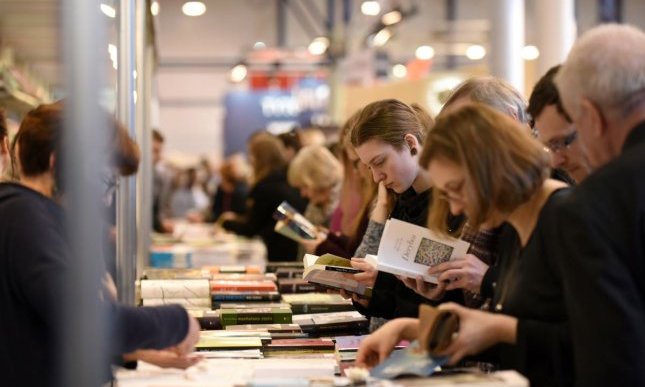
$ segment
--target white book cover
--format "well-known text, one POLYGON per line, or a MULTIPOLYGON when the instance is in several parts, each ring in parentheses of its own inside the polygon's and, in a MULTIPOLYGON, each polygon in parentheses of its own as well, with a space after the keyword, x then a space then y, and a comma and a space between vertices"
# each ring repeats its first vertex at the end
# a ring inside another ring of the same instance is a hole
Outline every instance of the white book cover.
POLYGON ((210 289, 209 280, 205 279, 191 279, 187 280, 141 280, 141 298, 146 299, 156 298, 159 299, 196 298, 210 298, 210 289))
MULTIPOLYGON (((395 219, 389 219, 386 223, 378 251, 377 264, 378 270, 397 275, 412 277, 422 276, 426 282, 437 283, 437 277, 427 274, 429 268, 457 257, 464 257, 471 245, 463 240, 441 236, 427 228, 415 225, 395 219)), ((367 260, 374 259, 373 255, 367 260)))

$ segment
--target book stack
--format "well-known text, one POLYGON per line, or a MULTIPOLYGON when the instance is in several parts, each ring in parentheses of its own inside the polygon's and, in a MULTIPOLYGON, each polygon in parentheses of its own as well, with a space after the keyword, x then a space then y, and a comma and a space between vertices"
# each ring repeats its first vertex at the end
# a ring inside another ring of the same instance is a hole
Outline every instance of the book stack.
POLYGON ((320 336, 351 335, 358 335, 367 333, 369 326, 369 322, 367 318, 356 311, 347 311, 345 312, 337 312, 309 314, 293 315, 293 322, 299 324, 303 332, 308 333, 311 337, 320 336))
POLYGON ((260 308, 246 308, 224 309, 220 309, 220 318, 222 326, 252 324, 288 324, 292 323, 292 312, 290 308, 286 307, 279 307, 275 308, 271 307, 262 307, 260 308))
POLYGON ((263 350, 264 356, 268 358, 333 358, 335 346, 333 340, 329 339, 274 339, 269 343, 264 345, 263 350))
POLYGON ((172 279, 168 280, 162 279, 157 280, 145 279, 140 281, 142 304, 145 306, 153 306, 171 304, 178 304, 183 306, 187 309, 202 310, 211 310, 211 304, 209 282, 207 279, 172 279))
POLYGON ((257 274, 244 274, 240 275, 235 275, 224 278, 217 276, 221 279, 213 279, 210 283, 212 305, 213 309, 219 308, 222 303, 266 302, 279 302, 280 298, 275 281, 264 276, 259 279, 257 274))
POLYGON ((350 311, 355 310, 352 301, 344 298, 337 294, 319 293, 307 293, 303 294, 286 294, 282 295, 283 301, 291 306, 293 314, 327 313, 331 312, 350 311))

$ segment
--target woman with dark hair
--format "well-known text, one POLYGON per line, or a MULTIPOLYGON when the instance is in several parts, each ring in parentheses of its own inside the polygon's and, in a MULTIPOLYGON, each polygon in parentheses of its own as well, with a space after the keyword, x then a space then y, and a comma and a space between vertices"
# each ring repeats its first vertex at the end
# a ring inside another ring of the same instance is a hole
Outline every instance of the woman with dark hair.
MULTIPOLYGON (((515 369, 527 376, 533 386, 573 386, 573 361, 568 319, 562 291, 563 285, 551 243, 556 238, 549 226, 555 217, 557 204, 568 196, 565 183, 548 179, 550 159, 542 145, 528 134, 515 120, 485 105, 474 104, 459 108, 450 114, 440 117, 426 141, 421 160, 431 174, 439 200, 435 200, 430 211, 429 228, 446 234, 445 213, 465 214, 473 228, 496 226, 504 227, 497 250, 500 254, 500 273, 493 299, 494 313, 468 309, 455 304, 445 304, 440 307, 451 311, 459 317, 459 329, 452 342, 439 356, 448 356, 452 365, 469 355, 476 355, 493 346, 501 367, 515 369)), ((418 319, 400 319, 389 322, 362 344, 357 359, 358 363, 370 366, 381 361, 401 338, 415 339, 420 329, 418 319)))
POLYGON ((248 200, 249 204, 245 216, 238 216, 230 212, 222 215, 220 219, 222 227, 239 235, 250 236, 259 235, 263 240, 267 248, 267 257, 269 261, 292 261, 298 258, 298 243, 274 231, 275 221, 272 214, 282 202, 286 201, 301 213, 308 203, 299 195, 298 191, 287 183, 287 163, 284 156, 281 142, 275 137, 267 133, 254 136, 249 142, 249 159, 253 169, 255 181, 249 193, 248 200))
MULTIPOLYGON (((3 376, 3 382, 9 385, 31 385, 46 386, 56 383, 55 357, 62 350, 58 335, 61 330, 60 301, 63 297, 64 282, 69 268, 71 251, 65 234, 64 210, 58 203, 57 143, 63 132, 63 103, 42 105, 28 113, 22 122, 14 143, 14 152, 20 175, 19 181, 14 183, 0 183, 0 279, 0 309, 10 312, 0 314, 0 330, 5 332, 0 350, 0 370, 3 376)), ((198 323, 180 306, 136 308, 118 304, 107 297, 100 299, 97 293, 96 303, 100 303, 109 311, 114 330, 110 340, 110 359, 140 348, 159 349, 174 346, 180 354, 188 354, 200 336, 198 323)), ((113 167, 120 169, 119 157, 115 157, 113 167)))

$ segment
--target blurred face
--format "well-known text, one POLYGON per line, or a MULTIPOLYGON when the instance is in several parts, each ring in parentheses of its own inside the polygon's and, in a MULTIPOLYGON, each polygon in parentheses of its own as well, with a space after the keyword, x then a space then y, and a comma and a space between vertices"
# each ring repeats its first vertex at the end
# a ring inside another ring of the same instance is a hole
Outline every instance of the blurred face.
POLYGON ((547 105, 535 120, 535 124, 538 134, 539 139, 550 151, 552 155, 552 167, 563 169, 573 178, 578 182, 582 181, 590 172, 590 166, 581 144, 581 141, 577 138, 579 134, 575 126, 567 121, 558 111, 556 105, 547 105))
POLYGON ((345 150, 345 151, 350 162, 355 171, 359 173, 361 180, 367 180, 372 178, 371 173, 368 167, 363 163, 361 161, 354 147, 350 145, 348 145, 345 150))
POLYGON ((326 205, 330 201, 330 197, 331 189, 317 189, 307 186, 303 186, 299 188, 301 196, 306 198, 315 205, 322 206, 326 205))
POLYGON ((161 161, 162 157, 163 144, 162 142, 153 140, 152 147, 152 160, 154 165, 158 164, 161 161))
POLYGON ((371 170, 373 179, 376 183, 383 182, 387 188, 392 190, 397 193, 403 193, 412 186, 419 170, 416 157, 412 156, 410 147, 404 145, 401 149, 397 149, 391 145, 376 139, 372 139, 357 147, 356 152, 362 162, 371 170))
POLYGON ((436 158, 431 160, 428 166, 428 171, 432 179, 434 189, 437 194, 437 198, 448 202, 451 214, 456 215, 464 214, 469 217, 469 200, 465 194, 466 176, 464 168, 453 162, 449 161, 444 158, 436 158))

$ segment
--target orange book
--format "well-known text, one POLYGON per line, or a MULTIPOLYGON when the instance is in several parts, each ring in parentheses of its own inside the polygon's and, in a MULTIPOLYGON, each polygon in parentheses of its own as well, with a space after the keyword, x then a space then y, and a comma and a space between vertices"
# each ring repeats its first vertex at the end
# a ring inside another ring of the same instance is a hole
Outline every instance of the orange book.
POLYGON ((212 280, 210 283, 211 293, 234 291, 252 291, 273 292, 277 291, 277 286, 273 281, 269 280, 250 281, 236 280, 212 280))

